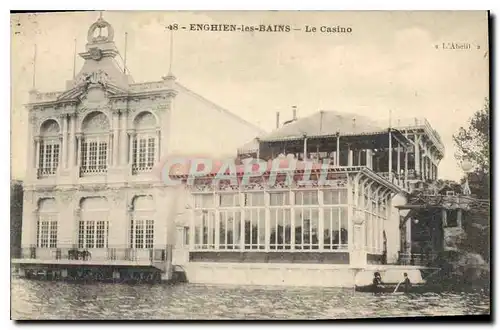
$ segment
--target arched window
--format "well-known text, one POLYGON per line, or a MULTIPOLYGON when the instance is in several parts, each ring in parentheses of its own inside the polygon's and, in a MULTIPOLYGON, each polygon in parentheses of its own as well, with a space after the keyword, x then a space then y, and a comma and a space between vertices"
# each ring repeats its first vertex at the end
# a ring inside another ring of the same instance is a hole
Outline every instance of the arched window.
POLYGON ((39 157, 38 160, 38 176, 47 176, 55 174, 59 164, 60 146, 60 141, 59 137, 60 129, 58 123, 54 120, 46 120, 42 125, 40 131, 39 157))
POLYGON ((156 125, 156 119, 152 113, 144 112, 135 117, 134 124, 135 136, 132 142, 132 167, 133 173, 147 172, 152 169, 157 158, 158 148, 156 125))
POLYGON ((136 196, 133 201, 130 228, 130 247, 138 249, 152 249, 154 244, 154 212, 155 210, 153 196, 136 196))
POLYGON ((92 112, 84 120, 82 127, 83 136, 82 136, 80 156, 81 158, 80 168, 82 174, 95 174, 107 172, 108 164, 108 155, 109 133, 110 125, 107 117, 104 113, 98 112, 92 112))
POLYGON ((82 200, 80 205, 81 209, 81 216, 79 221, 78 242, 78 248, 108 248, 108 238, 109 228, 108 215, 109 209, 107 200, 102 197, 90 197, 82 200))
POLYGON ((58 216, 56 203, 54 199, 44 199, 40 201, 38 210, 37 233, 37 247, 42 248, 57 248, 57 240, 58 224, 57 220, 58 216))

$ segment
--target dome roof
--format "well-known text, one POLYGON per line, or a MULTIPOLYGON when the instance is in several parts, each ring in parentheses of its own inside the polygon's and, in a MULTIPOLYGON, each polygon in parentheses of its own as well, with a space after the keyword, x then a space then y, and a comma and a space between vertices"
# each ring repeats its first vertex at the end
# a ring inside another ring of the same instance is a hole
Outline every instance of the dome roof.
POLYGON ((377 133, 385 131, 385 128, 375 121, 369 118, 355 114, 344 113, 332 111, 321 111, 312 115, 297 120, 280 128, 260 138, 265 141, 297 139, 303 138, 305 134, 307 137, 322 136, 326 136, 340 134, 341 136, 350 135, 361 135, 371 133, 377 133))

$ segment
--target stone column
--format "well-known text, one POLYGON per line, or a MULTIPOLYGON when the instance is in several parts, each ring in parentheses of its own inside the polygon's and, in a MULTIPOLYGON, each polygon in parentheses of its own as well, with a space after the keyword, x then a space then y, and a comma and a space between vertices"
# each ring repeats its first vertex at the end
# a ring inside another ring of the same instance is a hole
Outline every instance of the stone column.
POLYGON ((36 136, 35 139, 35 155, 36 153, 35 162, 35 176, 38 177, 39 166, 40 162, 40 150, 41 140, 40 136, 36 136))
MULTIPOLYGON (((76 114, 70 114, 69 117, 70 126, 69 139, 69 163, 68 167, 70 168, 74 168, 76 163, 75 161, 76 159, 76 137, 75 139, 76 133, 76 122, 77 118, 76 114)), ((79 152, 81 151, 80 149, 79 152)))
POLYGON ((119 165, 119 158, 118 160, 119 154, 118 155, 119 149, 119 113, 120 112, 115 109, 113 110, 112 119, 112 125, 113 143, 112 147, 113 151, 112 158, 112 165, 115 166, 119 165))
POLYGON ((107 156, 106 158, 108 170, 113 164, 113 160, 112 153, 114 153, 114 149, 115 150, 112 145, 113 143, 113 130, 110 130, 108 135, 107 150, 107 156))
MULTIPOLYGON (((130 156, 129 155, 128 161, 128 165, 130 168, 133 164, 133 156, 134 158, 133 152, 134 154, 133 144, 136 137, 135 135, 135 131, 131 130, 128 130, 127 134, 128 140, 128 152, 130 156)), ((139 147, 138 145, 137 147, 139 147)))
POLYGON ((161 145, 160 147, 161 135, 161 128, 157 128, 156 130, 155 143, 155 161, 158 162, 160 161, 161 145))
POLYGON ((120 141, 120 153, 121 159, 120 164, 123 166, 127 166, 128 162, 128 159, 130 150, 126 150, 128 149, 128 145, 127 124, 127 115, 126 111, 120 111, 121 124, 120 141))
POLYGON ((60 120, 62 124, 61 133, 62 138, 61 153, 61 157, 60 168, 62 169, 66 169, 67 167, 67 151, 68 133, 68 129, 67 114, 64 114, 60 116, 60 120))
POLYGON ((30 177, 34 168, 35 168, 35 155, 36 153, 34 139, 33 134, 35 130, 35 122, 36 124, 35 118, 31 117, 29 118, 28 135, 28 139, 27 160, 26 177, 30 177))
POLYGON ((61 149, 60 150, 58 162, 58 165, 56 169, 56 173, 59 171, 64 169, 64 164, 65 160, 64 153, 65 155, 64 148, 64 142, 66 139, 64 136, 64 134, 59 134, 59 144, 61 149))
POLYGON ((76 143, 78 146, 78 152, 76 155, 76 166, 79 167, 81 166, 82 162, 81 157, 82 159, 82 151, 83 137, 81 133, 77 134, 76 135, 76 143))

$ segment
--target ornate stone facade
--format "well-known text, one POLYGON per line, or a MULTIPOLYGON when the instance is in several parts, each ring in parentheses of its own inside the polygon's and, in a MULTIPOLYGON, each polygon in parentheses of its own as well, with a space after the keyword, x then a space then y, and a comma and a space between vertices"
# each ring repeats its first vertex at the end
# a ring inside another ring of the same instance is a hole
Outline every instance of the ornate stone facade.
MULTIPOLYGON (((98 247, 121 248, 135 246, 131 240, 132 224, 136 216, 138 222, 148 226, 143 228, 152 237, 152 248, 164 248, 175 238, 166 232, 175 230, 175 222, 168 219, 169 212, 178 207, 172 200, 175 194, 152 171, 152 166, 170 152, 172 136, 189 131, 191 122, 197 119, 210 126, 210 114, 217 116, 221 112, 210 103, 192 98, 193 92, 188 92, 189 102, 173 103, 179 93, 188 94, 173 78, 155 82, 135 83, 113 59, 118 53, 114 40, 113 27, 101 17, 89 27, 86 51, 79 54, 85 62, 73 81, 67 84, 67 90, 43 93, 36 90, 30 91, 30 102, 28 106, 30 127, 29 131, 27 175, 24 184, 24 201, 22 246, 26 248, 32 246, 47 248, 41 240, 39 224, 45 221, 58 221, 54 238, 47 237, 50 247, 67 248, 81 244, 82 237, 94 230, 98 236, 105 232, 107 243, 98 247), (58 211, 39 210, 40 200, 53 199, 58 211), (134 205, 137 196, 150 196, 149 210, 134 205), (86 221, 96 221, 96 227, 106 222, 102 233, 87 226, 86 221), (189 120, 172 125, 174 111, 178 113, 177 120, 183 116, 189 120), (207 118, 189 112, 194 108, 200 110, 207 118)), ((240 143, 261 132, 258 128, 228 115, 226 120, 233 121, 228 127, 248 132, 236 141, 240 143)), ((196 140, 196 135, 182 136, 187 141, 196 140)), ((221 142, 216 140, 213 145, 220 146, 221 142)))

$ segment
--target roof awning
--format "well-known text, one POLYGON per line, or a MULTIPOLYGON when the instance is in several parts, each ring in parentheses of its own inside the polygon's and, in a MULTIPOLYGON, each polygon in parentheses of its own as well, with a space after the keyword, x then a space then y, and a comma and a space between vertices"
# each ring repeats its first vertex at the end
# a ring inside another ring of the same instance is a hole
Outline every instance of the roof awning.
MULTIPOLYGON (((288 145, 296 144, 301 146, 306 137, 309 145, 330 143, 336 146, 336 138, 339 137, 339 144, 342 146, 349 144, 351 148, 358 149, 366 149, 389 148, 389 130, 360 133, 343 133, 324 135, 316 135, 310 136, 306 135, 298 136, 281 137, 277 138, 261 139, 261 142, 270 144, 279 143, 284 143, 288 145)), ((398 143, 404 148, 408 148, 412 146, 412 144, 403 133, 395 129, 391 129, 392 139, 392 147, 395 149, 398 143)))

